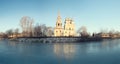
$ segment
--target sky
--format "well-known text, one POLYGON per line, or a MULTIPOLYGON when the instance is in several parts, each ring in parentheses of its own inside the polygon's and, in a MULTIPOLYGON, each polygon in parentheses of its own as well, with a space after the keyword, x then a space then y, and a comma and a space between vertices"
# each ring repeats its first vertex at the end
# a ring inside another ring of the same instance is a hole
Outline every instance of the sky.
POLYGON ((55 26, 58 13, 59 12, 62 19, 63 24, 65 20, 65 18, 69 17, 73 19, 76 26, 76 30, 82 26, 86 26, 88 31, 89 32, 91 33, 96 32, 100 32, 102 30, 113 30, 120 31, 120 0, 0 0, 0 32, 4 32, 9 29, 13 29, 17 28, 21 29, 19 23, 20 25, 20 19, 24 16, 28 16, 34 19, 34 24, 38 23, 41 24, 46 24, 48 26, 56 27, 55 26))

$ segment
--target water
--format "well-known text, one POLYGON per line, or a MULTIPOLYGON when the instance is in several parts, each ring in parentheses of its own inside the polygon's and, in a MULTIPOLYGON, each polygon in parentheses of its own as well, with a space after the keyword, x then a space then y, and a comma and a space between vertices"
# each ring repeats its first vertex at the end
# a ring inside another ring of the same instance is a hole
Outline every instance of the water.
POLYGON ((13 42, 6 40, 4 40, 0 41, 0 64, 120 64, 120 39, 116 39, 114 40, 107 40, 99 42, 95 42, 79 43, 49 43, 45 44, 41 43, 33 43, 25 42, 27 43, 17 42, 13 42))

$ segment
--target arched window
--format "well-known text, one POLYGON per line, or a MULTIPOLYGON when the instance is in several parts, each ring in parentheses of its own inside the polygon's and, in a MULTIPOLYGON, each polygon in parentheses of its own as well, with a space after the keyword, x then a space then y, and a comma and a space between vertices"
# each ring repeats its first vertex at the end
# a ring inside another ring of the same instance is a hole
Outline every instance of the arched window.
POLYGON ((58 27, 60 25, 58 22, 58 27))
POLYGON ((72 24, 72 21, 70 21, 70 24, 72 24))

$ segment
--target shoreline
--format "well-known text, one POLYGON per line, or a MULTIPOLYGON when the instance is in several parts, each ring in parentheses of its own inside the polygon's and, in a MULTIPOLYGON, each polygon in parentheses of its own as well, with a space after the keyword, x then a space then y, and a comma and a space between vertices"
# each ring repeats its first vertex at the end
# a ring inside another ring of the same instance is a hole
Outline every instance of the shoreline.
POLYGON ((23 42, 27 42, 40 43, 80 43, 89 42, 102 41, 108 39, 106 40, 120 39, 120 38, 115 38, 107 37, 101 38, 103 37, 20 37, 16 38, 5 38, 2 40, 7 39, 11 41, 23 42))
POLYGON ((77 42, 75 43, 85 42, 98 41, 102 41, 103 39, 99 37, 95 38, 97 37, 20 37, 18 38, 9 38, 10 41, 14 41, 23 42, 34 42, 38 43, 36 42, 41 43, 71 43, 74 42, 72 43, 77 42))

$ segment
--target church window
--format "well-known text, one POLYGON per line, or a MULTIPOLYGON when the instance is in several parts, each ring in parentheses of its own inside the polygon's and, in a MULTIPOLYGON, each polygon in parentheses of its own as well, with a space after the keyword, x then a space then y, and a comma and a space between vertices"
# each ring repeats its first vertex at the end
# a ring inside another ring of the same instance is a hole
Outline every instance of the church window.
POLYGON ((59 27, 59 22, 58 25, 59 27))
POLYGON ((72 24, 72 21, 69 23, 72 24))

